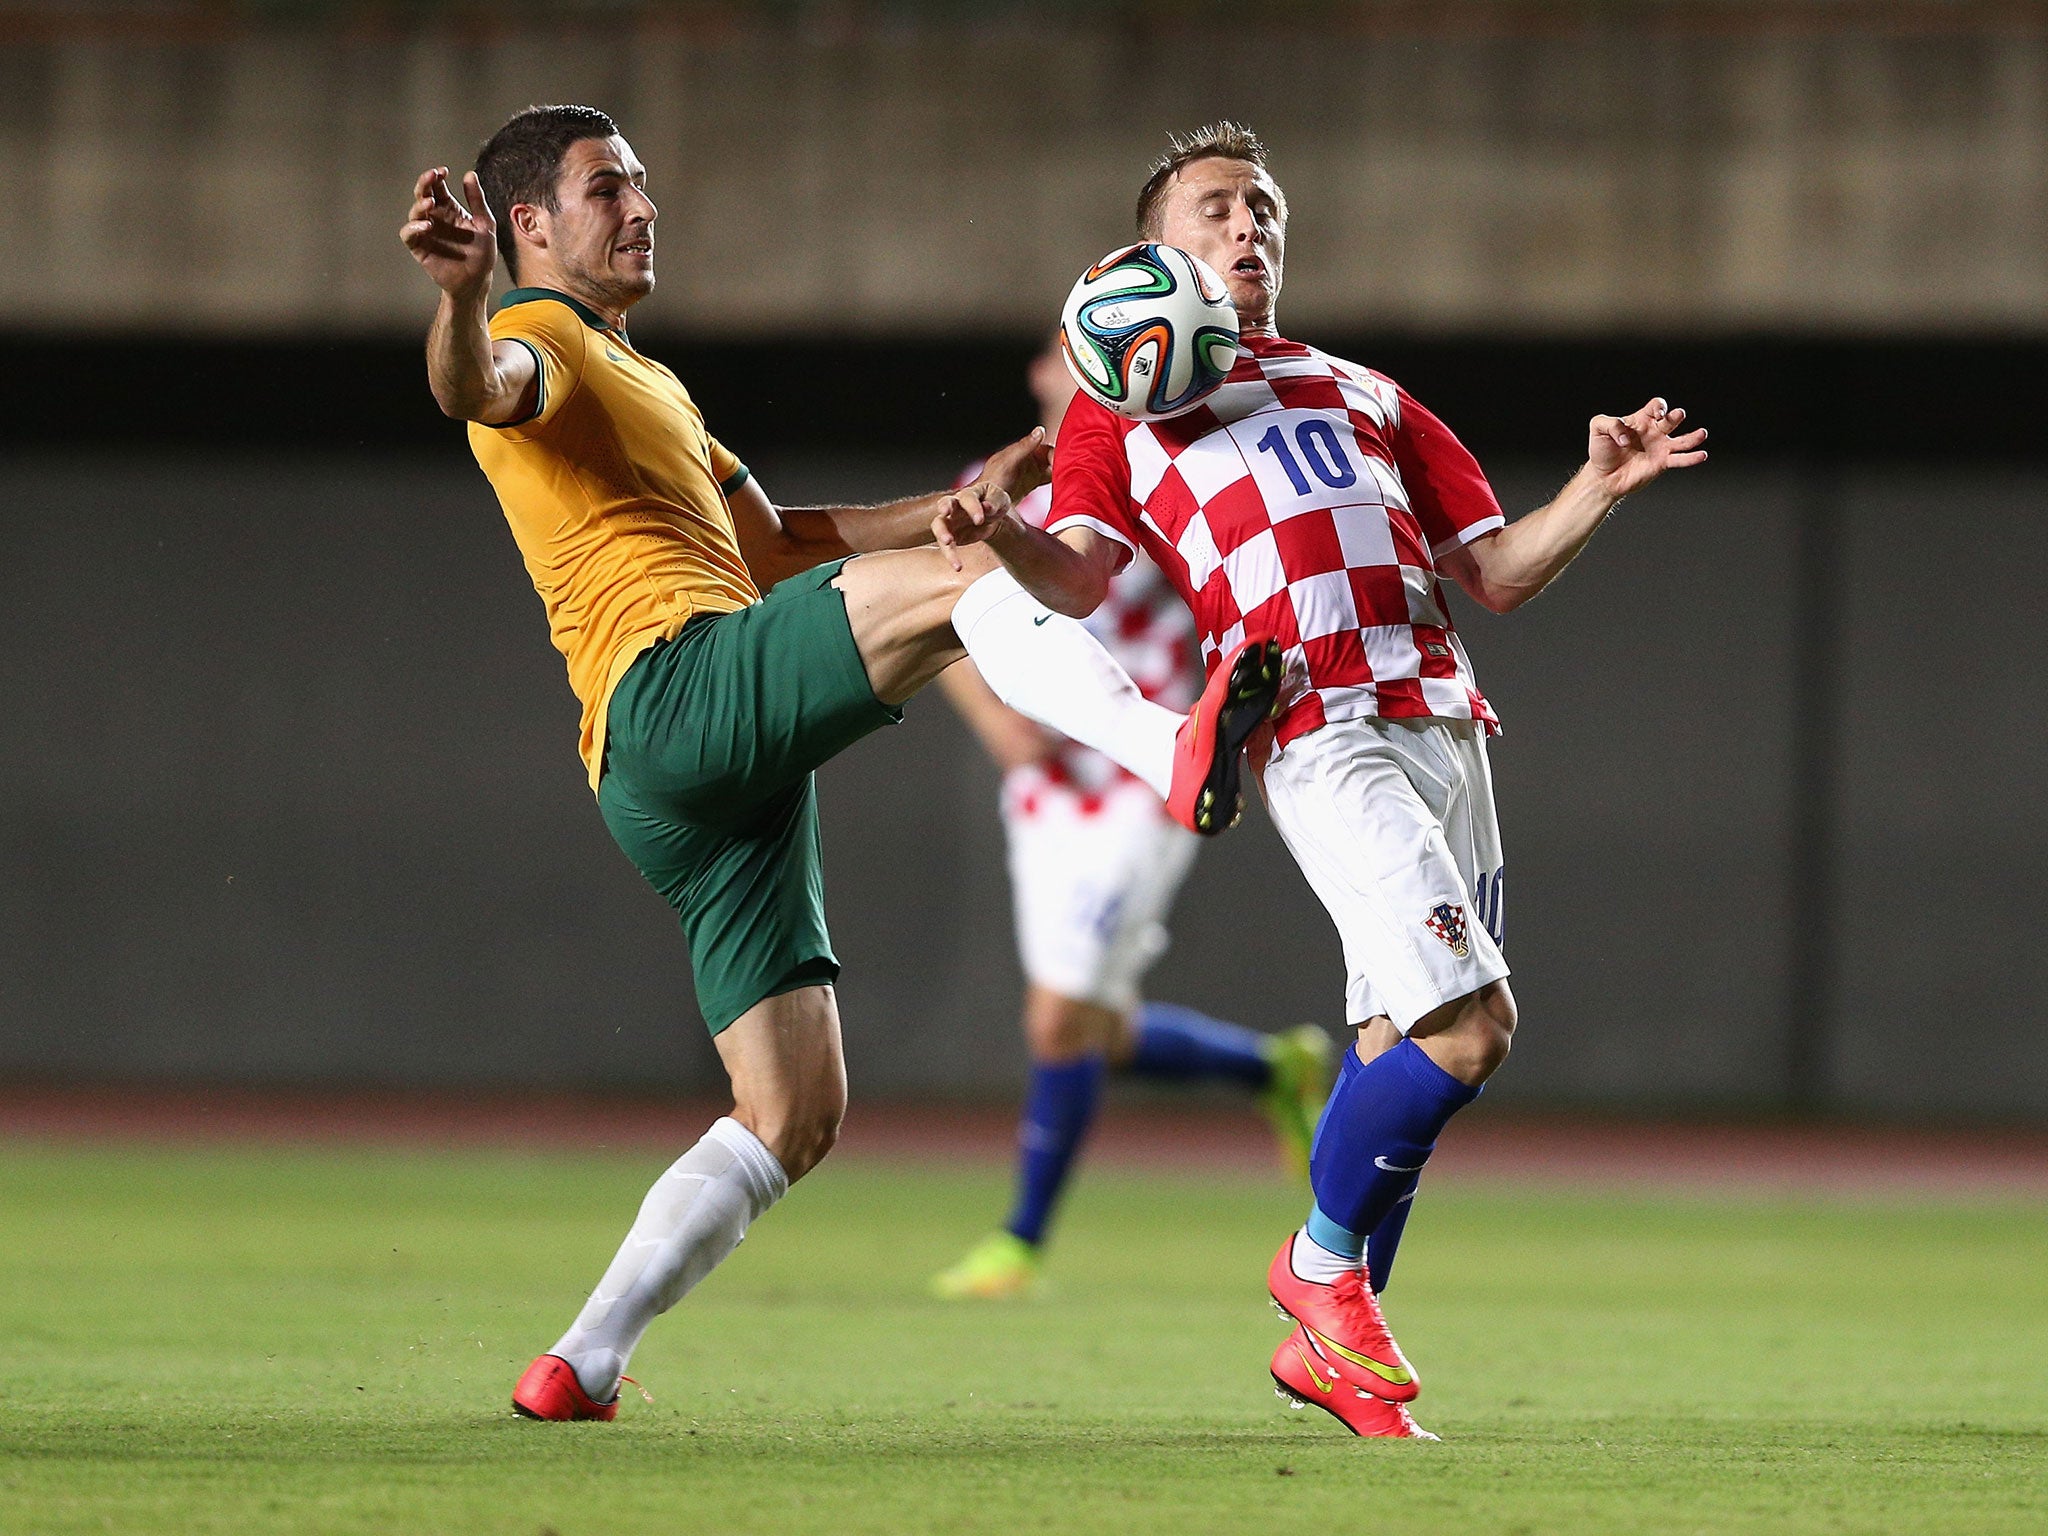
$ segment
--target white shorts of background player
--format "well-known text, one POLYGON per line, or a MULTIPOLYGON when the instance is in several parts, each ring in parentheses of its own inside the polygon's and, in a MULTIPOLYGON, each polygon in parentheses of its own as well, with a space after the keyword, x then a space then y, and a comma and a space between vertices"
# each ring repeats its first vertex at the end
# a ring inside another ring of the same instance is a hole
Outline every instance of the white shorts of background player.
POLYGON ((1065 997, 1125 1013, 1139 1004, 1141 979, 1168 946, 1165 917, 1190 869, 1200 839, 1169 820, 1158 798, 1142 784, 1127 781, 1107 787, 1095 811, 1083 815, 1081 795, 1066 787, 1048 784, 1027 768, 1005 778, 1003 812, 1020 960, 1029 981, 1065 997))
POLYGON ((1285 843, 1339 930, 1347 969, 1347 1022, 1357 1025, 1385 1013, 1404 1034, 1428 1012, 1510 974, 1500 941, 1503 930, 1502 852, 1482 726, 1470 721, 1362 719, 1329 723, 1272 752, 1260 775, 1270 813, 1285 843))

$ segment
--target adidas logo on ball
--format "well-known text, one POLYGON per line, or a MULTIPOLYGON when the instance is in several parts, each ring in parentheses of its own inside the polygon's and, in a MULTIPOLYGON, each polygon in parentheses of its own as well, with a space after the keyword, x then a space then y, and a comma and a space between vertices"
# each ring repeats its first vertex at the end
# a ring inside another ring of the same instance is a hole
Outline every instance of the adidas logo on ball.
POLYGON ((1239 354, 1239 320, 1222 278, 1201 260, 1176 247, 1145 241, 1108 254, 1084 272, 1067 299, 1059 329, 1062 353, 1081 390, 1115 413, 1134 420, 1162 420, 1192 409, 1224 382, 1239 354))

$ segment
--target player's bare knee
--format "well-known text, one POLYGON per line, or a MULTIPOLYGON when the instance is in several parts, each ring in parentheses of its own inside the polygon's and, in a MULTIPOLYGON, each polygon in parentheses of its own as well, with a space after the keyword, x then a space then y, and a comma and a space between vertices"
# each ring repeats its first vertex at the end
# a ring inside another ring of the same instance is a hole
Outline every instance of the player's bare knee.
POLYGON ((847 1103, 843 1073, 804 1074, 766 1084, 737 1084, 733 1117, 750 1130, 776 1158, 792 1183, 818 1164, 836 1143, 847 1103))
POLYGON ((810 1154, 809 1166, 816 1166, 837 1144, 848 1102, 845 1081, 842 1074, 832 1083, 821 1086, 821 1096, 810 1105, 804 1121, 810 1154))
POLYGON ((1028 1048, 1035 1063, 1057 1066, 1111 1050, 1123 1018, 1114 1011, 1035 986, 1027 1000, 1025 1027, 1028 1048))
POLYGON ((1034 1015, 1027 1025, 1027 1041, 1032 1059, 1039 1064, 1064 1064, 1089 1054, 1097 1046, 1084 1020, 1073 1011, 1034 1015))
POLYGON ((796 1109, 772 1124, 756 1129, 756 1133, 781 1164, 787 1178, 793 1183, 819 1164, 836 1145, 844 1112, 844 1102, 842 1098, 836 1102, 822 1102, 796 1109))
POLYGON ((1502 1034, 1511 1038, 1518 1023, 1518 1008, 1510 988, 1505 981, 1494 981, 1474 995, 1472 1001, 1502 1034))
POLYGON ((1357 1038, 1354 1050, 1360 1064, 1368 1063, 1400 1043, 1402 1035, 1389 1016, 1381 1013, 1356 1026, 1357 1038))
POLYGON ((818 1165, 836 1145, 839 1137, 842 1118, 839 1114, 811 1118, 802 1125, 791 1149, 791 1157, 784 1163, 786 1175, 793 1182, 818 1165))
POLYGON ((1481 1081, 1500 1067, 1510 1053, 1518 1014, 1512 994, 1504 982, 1493 982, 1465 1000, 1466 1007, 1463 1014, 1472 1066, 1477 1075, 1467 1081, 1481 1081))
POLYGON ((1441 1068, 1462 1081, 1475 1086, 1485 1081, 1508 1057, 1518 1016, 1512 993, 1504 982, 1496 981, 1434 1010, 1417 1023, 1409 1034, 1441 1068))
POLYGON ((1510 1048, 1511 1037, 1489 1024, 1445 1032, 1429 1038, 1424 1047, 1432 1059, 1450 1075, 1474 1088, 1484 1082, 1503 1064, 1510 1048))

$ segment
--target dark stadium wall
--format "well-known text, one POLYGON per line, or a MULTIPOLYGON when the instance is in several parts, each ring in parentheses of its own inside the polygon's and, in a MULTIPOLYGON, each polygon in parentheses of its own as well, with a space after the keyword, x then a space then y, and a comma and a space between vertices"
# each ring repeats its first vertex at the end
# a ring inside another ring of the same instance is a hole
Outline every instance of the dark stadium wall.
MULTIPOLYGON (((709 1088, 716 1080, 672 918, 606 839, 574 756, 575 708, 515 551, 459 437, 394 370, 403 397, 360 391, 348 412, 301 421, 314 447, 283 447, 259 391, 173 391, 147 413, 82 412, 0 458, 10 600, 0 609, 0 695, 15 726, 0 737, 0 1074, 8 1078, 709 1088)), ((1497 1102, 1840 1111, 1971 1118, 2048 1115, 2043 1009, 2018 978, 2048 892, 2048 828, 2038 788, 2047 701, 2029 577, 2048 557, 2048 464, 1977 454, 1999 430, 1900 433, 1855 396, 1843 410, 1798 403, 1828 453, 1795 461, 1804 428, 1789 415, 1718 433, 1714 467, 1627 505, 1560 587, 1505 621, 1459 609, 1483 681, 1508 725, 1494 755, 1510 863, 1508 926, 1526 1027, 1497 1102), (1834 528, 1803 565, 1802 534, 1834 528)), ((991 771, 937 698, 821 775, 832 907, 856 1093, 1002 1094, 1018 1080, 1017 985, 991 771)), ((1340 1020, 1336 939, 1258 814, 1198 863, 1153 990, 1262 1024, 1340 1020)), ((988 383, 1022 354, 939 357, 929 385, 989 399, 888 456, 877 428, 826 453, 798 451, 771 411, 713 417, 783 500, 928 488, 1024 409, 988 383)), ((1562 352, 1572 383, 1534 403, 1562 435, 1535 454, 1511 411, 1450 371, 1416 382, 1481 447, 1511 509, 1538 502, 1575 462, 1584 410, 1652 383, 1624 352, 1562 352)), ((819 366, 852 409, 856 354, 819 366)), ((826 386, 759 365, 802 403, 826 386)), ((1712 371, 1667 360, 1660 374, 1712 385, 1712 371)), ((1802 381, 1780 372, 1757 383, 1791 402, 1802 381)), ((134 358, 101 397, 133 388, 134 358)))
MULTIPOLYGON (((1571 445, 1592 410, 1666 391, 1711 425, 1719 452, 1823 462, 2040 459, 2044 450, 2033 399, 2048 362, 2048 338, 2001 334, 1936 337, 1642 332, 1620 338, 1566 334, 1427 335, 1316 330, 1318 346, 1368 360, 1436 408, 1483 455, 1552 455, 1571 445)), ((182 335, 100 337, 0 330, 0 351, 16 384, 7 400, 10 441, 17 445, 443 449, 450 433, 427 393, 418 339, 229 339, 182 335)), ((635 327, 636 343, 680 372, 720 433, 749 452, 782 447, 870 454, 907 448, 962 452, 1011 432, 1029 407, 1022 371, 1040 338, 1010 334, 946 339, 816 335, 740 340, 635 327)))

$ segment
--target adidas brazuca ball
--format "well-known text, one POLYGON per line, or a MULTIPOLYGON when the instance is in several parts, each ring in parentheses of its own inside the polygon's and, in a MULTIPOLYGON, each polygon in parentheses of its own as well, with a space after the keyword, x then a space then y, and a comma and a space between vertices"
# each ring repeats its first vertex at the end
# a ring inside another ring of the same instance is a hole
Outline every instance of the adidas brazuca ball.
POLYGON ((1222 278, 1206 263, 1176 247, 1146 241, 1112 252, 1090 267, 1075 284, 1063 311, 1060 332, 1062 355, 1082 391, 1118 415, 1143 421, 1167 419, 1192 408, 1224 382, 1238 354, 1240 335, 1236 312, 1222 278))

